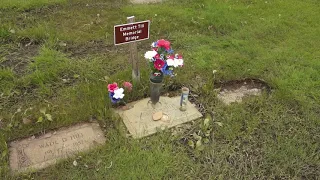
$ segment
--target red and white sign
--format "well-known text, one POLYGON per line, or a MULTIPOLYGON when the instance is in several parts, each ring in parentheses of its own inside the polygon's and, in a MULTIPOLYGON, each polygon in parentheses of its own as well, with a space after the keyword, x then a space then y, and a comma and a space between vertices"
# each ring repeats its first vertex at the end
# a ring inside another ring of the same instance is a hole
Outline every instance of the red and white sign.
POLYGON ((149 39, 149 33, 150 21, 148 20, 146 21, 144 21, 132 23, 127 24, 119 25, 114 26, 114 44, 117 45, 128 43, 136 41, 140 41, 142 40, 149 39))

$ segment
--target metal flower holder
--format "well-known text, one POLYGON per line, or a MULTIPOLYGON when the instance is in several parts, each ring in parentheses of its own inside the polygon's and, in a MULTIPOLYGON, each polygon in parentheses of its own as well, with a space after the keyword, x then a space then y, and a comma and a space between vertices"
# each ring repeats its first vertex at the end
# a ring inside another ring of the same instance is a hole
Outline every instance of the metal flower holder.
POLYGON ((154 105, 158 103, 160 98, 161 91, 163 79, 163 75, 162 74, 159 76, 154 76, 152 73, 150 76, 150 94, 151 92, 150 96, 152 104, 154 105))

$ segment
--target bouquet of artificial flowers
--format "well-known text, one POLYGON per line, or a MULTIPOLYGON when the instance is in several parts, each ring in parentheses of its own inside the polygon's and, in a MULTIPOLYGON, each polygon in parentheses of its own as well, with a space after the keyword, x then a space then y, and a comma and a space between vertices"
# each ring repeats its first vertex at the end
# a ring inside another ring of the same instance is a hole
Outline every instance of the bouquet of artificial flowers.
POLYGON ((182 67, 183 65, 183 61, 182 56, 178 54, 174 54, 174 52, 170 46, 170 42, 163 39, 162 39, 155 42, 153 42, 151 46, 152 47, 152 51, 147 51, 144 56, 149 62, 152 72, 154 76, 158 76, 167 75, 174 76, 173 70, 178 67, 182 67))
POLYGON ((124 82, 123 85, 124 87, 123 88, 119 88, 117 83, 113 82, 115 83, 109 84, 108 85, 109 96, 110 98, 112 103, 116 104, 117 103, 124 98, 125 94, 124 93, 124 89, 125 87, 125 90, 126 89, 130 92, 132 89, 132 84, 129 82, 124 82))

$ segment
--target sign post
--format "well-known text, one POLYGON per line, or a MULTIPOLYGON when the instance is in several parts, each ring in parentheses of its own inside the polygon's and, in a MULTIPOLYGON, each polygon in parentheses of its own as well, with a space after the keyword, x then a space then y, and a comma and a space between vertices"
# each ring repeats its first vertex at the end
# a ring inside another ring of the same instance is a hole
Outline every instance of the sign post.
POLYGON ((132 16, 131 17, 127 17, 128 24, 118 25, 114 26, 114 44, 117 45, 128 43, 129 43, 129 49, 130 53, 129 57, 129 61, 132 65, 132 75, 133 81, 140 81, 140 76, 137 51, 137 46, 136 41, 139 41, 149 39, 149 31, 150 21, 135 22, 135 18, 136 17, 132 16))
MULTIPOLYGON (((132 64, 132 75, 133 81, 137 81, 138 82, 140 81, 140 77, 139 66, 137 56, 138 58, 137 53, 137 46, 136 42, 132 42, 134 43, 130 43, 129 46, 130 51, 129 62, 133 63, 132 64)), ((135 21, 135 17, 133 16, 129 17, 127 17, 128 24, 129 23, 134 23, 135 21)))

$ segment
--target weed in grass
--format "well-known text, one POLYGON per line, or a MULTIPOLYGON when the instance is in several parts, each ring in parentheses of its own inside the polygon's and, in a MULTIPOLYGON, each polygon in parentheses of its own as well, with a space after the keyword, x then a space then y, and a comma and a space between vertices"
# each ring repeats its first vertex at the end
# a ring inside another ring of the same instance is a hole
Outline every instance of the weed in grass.
POLYGON ((43 47, 40 51, 39 56, 35 57, 33 63, 29 64, 29 68, 32 73, 30 74, 29 75, 27 79, 30 79, 30 83, 34 85, 39 86, 49 83, 51 83, 64 75, 67 75, 73 69, 70 69, 70 61, 61 53, 57 51, 43 47))
POLYGON ((0 94, 3 94, 0 96, 8 95, 13 89, 15 85, 15 82, 14 82, 16 79, 14 72, 13 73, 12 69, 5 68, 1 68, 0 71, 0 94))

